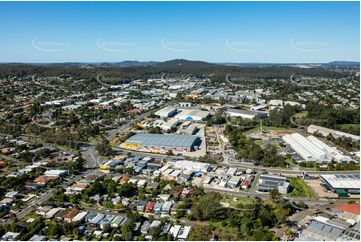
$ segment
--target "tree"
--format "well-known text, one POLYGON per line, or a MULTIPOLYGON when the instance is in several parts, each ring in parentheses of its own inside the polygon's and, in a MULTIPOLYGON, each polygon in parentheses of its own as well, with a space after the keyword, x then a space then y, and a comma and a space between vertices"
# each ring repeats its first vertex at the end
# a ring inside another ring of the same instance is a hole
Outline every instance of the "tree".
POLYGON ((103 156, 108 156, 112 155, 112 149, 108 141, 104 139, 104 140, 96 145, 95 148, 98 153, 99 154, 103 156))
POLYGON ((278 189, 274 188, 276 189, 272 189, 269 194, 271 199, 273 202, 277 202, 281 200, 282 199, 283 199, 282 195, 283 194, 279 193, 278 189))
POLYGON ((127 223, 123 225, 121 229, 122 239, 125 241, 131 241, 133 237, 132 228, 130 224, 131 223, 127 223))
POLYGON ((289 238, 291 238, 293 236, 293 232, 291 228, 287 227, 285 230, 285 235, 289 238))
POLYGON ((191 209, 192 215, 192 217, 196 219, 197 220, 206 220, 213 219, 217 220, 225 217, 228 215, 224 213, 224 209, 220 206, 220 201, 221 195, 217 193, 207 193, 201 196, 198 200, 198 201, 194 202, 191 209))
POLYGON ((208 241, 211 239, 212 233, 212 232, 209 225, 203 225, 197 224, 193 226, 192 227, 192 228, 188 238, 188 240, 193 241, 208 241))

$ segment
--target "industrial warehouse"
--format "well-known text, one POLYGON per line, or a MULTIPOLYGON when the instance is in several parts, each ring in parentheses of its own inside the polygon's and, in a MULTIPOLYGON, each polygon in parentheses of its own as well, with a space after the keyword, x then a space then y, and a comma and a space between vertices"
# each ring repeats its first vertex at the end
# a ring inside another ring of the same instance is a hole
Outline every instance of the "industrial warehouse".
POLYGON ((177 120, 198 121, 203 121, 207 119, 210 115, 209 111, 204 111, 197 108, 185 108, 183 107, 179 108, 168 106, 154 113, 157 116, 163 118, 167 118, 175 116, 177 120))
POLYGON ((320 177, 324 183, 325 188, 332 191, 337 193, 342 196, 348 196, 348 193, 353 194, 359 194, 360 192, 360 176, 358 175, 320 175, 320 177))
POLYGON ((333 147, 331 147, 320 140, 313 136, 305 137, 298 133, 294 133, 292 134, 283 136, 283 140, 306 161, 318 162, 325 163, 329 162, 333 160, 340 163, 345 163, 350 162, 351 158, 347 156, 342 154, 340 151, 333 147))
POLYGON ((260 175, 258 182, 257 190, 260 192, 268 192, 274 189, 276 189, 282 194, 287 194, 290 190, 290 185, 287 181, 286 177, 269 175, 260 175))
POLYGON ((129 149, 142 150, 157 152, 166 152, 170 150, 177 152, 190 152, 198 149, 201 141, 198 136, 190 135, 176 135, 156 134, 152 134, 140 133, 131 137, 122 144, 121 147, 129 149))

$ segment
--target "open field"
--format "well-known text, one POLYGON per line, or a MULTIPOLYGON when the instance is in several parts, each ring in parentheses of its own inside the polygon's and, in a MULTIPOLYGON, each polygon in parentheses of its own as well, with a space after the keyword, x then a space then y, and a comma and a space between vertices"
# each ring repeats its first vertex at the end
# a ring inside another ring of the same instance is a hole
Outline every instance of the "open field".
POLYGON ((307 116, 308 114, 308 112, 306 111, 302 111, 304 112, 300 112, 293 115, 294 118, 303 118, 307 116))
MULTIPOLYGON (((295 130, 291 128, 278 127, 270 126, 262 126, 263 131, 264 130, 271 131, 280 131, 280 132, 284 131, 288 131, 289 132, 295 130)), ((258 131, 260 127, 258 126, 254 128, 246 131, 242 133, 245 135, 248 135, 254 133, 258 131)))
POLYGON ((252 204, 254 203, 254 199, 250 198, 240 197, 235 197, 227 195, 223 195, 223 197, 221 201, 224 205, 229 204, 228 206, 231 207, 238 207, 240 205, 247 205, 252 204))

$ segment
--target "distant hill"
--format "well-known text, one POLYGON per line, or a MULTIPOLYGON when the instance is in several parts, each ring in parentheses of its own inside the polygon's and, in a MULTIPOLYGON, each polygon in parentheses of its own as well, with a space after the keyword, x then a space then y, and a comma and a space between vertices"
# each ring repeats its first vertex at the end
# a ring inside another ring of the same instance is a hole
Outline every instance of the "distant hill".
POLYGON ((163 68, 204 68, 213 67, 217 65, 218 64, 214 64, 202 61, 193 61, 182 59, 173 59, 175 60, 171 60, 158 63, 156 66, 163 68))
POLYGON ((91 68, 104 67, 102 68, 131 67, 155 67, 169 69, 179 68, 181 69, 198 68, 202 69, 207 68, 223 66, 236 67, 251 67, 255 68, 264 67, 288 67, 286 66, 302 68, 323 67, 329 67, 358 68, 361 62, 349 61, 334 61, 326 63, 268 63, 256 62, 252 63, 242 62, 225 62, 211 63, 203 61, 195 61, 183 59, 175 59, 162 62, 152 61, 144 61, 146 62, 129 60, 118 62, 101 62, 97 63, 75 62, 53 63, 0 63, 0 64, 13 65, 23 65, 46 66, 69 67, 91 68))
POLYGON ((343 67, 358 68, 360 66, 360 62, 350 61, 333 61, 331 62, 323 64, 326 66, 333 67, 343 67))

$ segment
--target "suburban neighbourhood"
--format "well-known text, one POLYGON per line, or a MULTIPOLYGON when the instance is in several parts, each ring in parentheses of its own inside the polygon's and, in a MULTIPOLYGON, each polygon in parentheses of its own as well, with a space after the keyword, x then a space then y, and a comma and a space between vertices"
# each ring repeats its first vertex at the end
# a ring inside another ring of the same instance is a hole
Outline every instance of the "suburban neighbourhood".
POLYGON ((0 241, 360 241, 360 113, 359 2, 203 2, 70 2, 0 2, 0 21, 4 35, 0 40, 0 193, 0 241))

